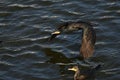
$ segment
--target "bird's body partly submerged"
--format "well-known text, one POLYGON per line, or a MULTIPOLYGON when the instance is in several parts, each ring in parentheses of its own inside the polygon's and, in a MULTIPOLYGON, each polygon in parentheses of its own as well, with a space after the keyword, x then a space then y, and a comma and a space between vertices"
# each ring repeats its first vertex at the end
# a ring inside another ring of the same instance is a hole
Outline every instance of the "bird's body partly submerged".
POLYGON ((84 59, 88 58, 92 56, 94 52, 94 47, 96 40, 96 35, 95 31, 90 23, 80 21, 78 22, 68 22, 64 23, 58 27, 58 29, 54 32, 52 34, 51 38, 48 40, 51 40, 57 36, 58 35, 62 33, 62 32, 71 31, 82 30, 82 40, 81 45, 80 52, 82 55, 84 59))
POLYGON ((96 67, 88 69, 82 70, 80 70, 78 66, 72 66, 74 67, 67 69, 75 72, 74 79, 75 80, 85 80, 92 79, 93 80, 95 77, 96 71, 100 69, 101 67, 101 65, 97 65, 96 67))

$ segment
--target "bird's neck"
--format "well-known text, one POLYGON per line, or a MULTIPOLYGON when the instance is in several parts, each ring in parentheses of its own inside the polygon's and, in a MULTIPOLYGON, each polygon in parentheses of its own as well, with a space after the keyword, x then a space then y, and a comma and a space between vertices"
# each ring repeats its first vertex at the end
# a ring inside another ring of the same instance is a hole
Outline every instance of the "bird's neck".
POLYGON ((75 73, 74 78, 74 80, 78 80, 78 79, 80 75, 80 71, 79 70, 75 73))
POLYGON ((82 42, 81 46, 80 51, 84 58, 88 58, 91 57, 94 51, 94 46, 96 39, 96 37, 94 29, 90 26, 86 27, 88 26, 85 26, 81 28, 83 29, 82 33, 82 42))

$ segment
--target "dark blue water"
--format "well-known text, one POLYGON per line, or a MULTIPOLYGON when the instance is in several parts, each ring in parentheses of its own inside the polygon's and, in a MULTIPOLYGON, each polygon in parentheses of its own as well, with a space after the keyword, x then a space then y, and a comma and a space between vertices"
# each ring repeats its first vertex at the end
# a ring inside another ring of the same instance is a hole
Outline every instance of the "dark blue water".
POLYGON ((82 60, 76 59, 71 59, 71 57, 75 54, 79 54, 79 49, 81 40, 81 31, 70 33, 64 34, 59 36, 51 42, 47 42, 48 39, 50 35, 57 27, 60 23, 70 21, 76 21, 81 20, 90 22, 94 24, 94 27, 96 31, 97 37, 97 41, 95 47, 95 53, 93 57, 91 62, 95 64, 99 63, 103 64, 103 66, 99 72, 97 72, 96 80, 120 80, 120 24, 120 1, 118 0, 63 0, 1 0, 0 3, 0 40, 4 41, 0 46, 0 80, 73 80, 73 76, 74 74, 67 70, 71 63, 75 63, 78 62, 81 68, 82 67, 86 67, 86 63, 85 65, 82 60), (60 63, 62 64, 64 65, 60 65, 60 63))

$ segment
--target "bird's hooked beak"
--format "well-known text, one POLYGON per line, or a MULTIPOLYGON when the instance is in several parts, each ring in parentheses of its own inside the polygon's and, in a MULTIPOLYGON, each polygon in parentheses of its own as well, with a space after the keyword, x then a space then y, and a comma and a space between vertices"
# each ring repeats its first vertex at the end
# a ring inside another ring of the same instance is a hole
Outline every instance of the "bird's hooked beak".
POLYGON ((53 31, 55 32, 51 33, 51 37, 49 38, 49 42, 50 41, 55 38, 55 37, 61 33, 60 31, 53 31))
POLYGON ((73 67, 74 68, 69 68, 67 69, 75 72, 77 71, 77 69, 73 67))

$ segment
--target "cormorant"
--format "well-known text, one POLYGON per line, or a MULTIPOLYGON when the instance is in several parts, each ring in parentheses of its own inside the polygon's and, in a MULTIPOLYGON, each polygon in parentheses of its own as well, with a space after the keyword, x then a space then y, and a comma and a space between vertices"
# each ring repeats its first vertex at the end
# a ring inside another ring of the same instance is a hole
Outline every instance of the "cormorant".
POLYGON ((80 52, 82 55, 84 59, 88 58, 92 56, 94 52, 94 48, 96 40, 96 35, 95 31, 92 26, 91 23, 80 21, 76 22, 66 22, 58 27, 58 29, 52 33, 51 38, 50 36, 49 41, 56 37, 56 36, 61 34, 63 32, 69 31, 82 30, 82 41, 81 45, 80 52))
POLYGON ((96 72, 101 66, 102 65, 97 65, 96 67, 88 69, 82 70, 80 70, 78 66, 72 66, 74 67, 67 69, 73 71, 75 72, 74 79, 75 80, 85 80, 92 79, 93 80, 95 77, 96 72))

